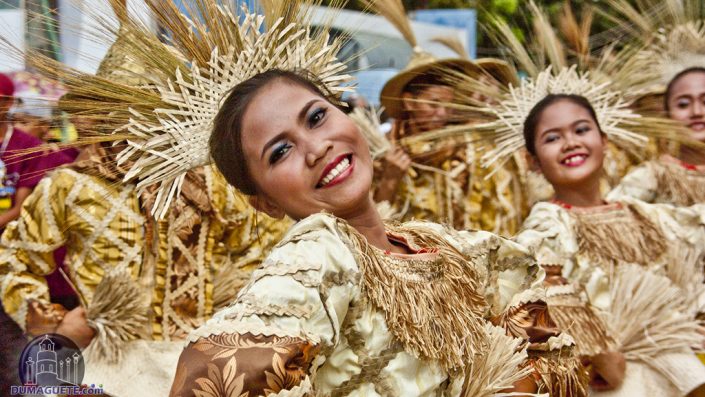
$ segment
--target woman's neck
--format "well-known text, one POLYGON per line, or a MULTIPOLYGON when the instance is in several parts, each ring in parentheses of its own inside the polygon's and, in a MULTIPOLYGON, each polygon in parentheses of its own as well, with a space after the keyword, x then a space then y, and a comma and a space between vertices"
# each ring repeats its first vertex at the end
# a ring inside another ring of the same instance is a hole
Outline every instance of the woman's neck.
POLYGON ((369 244, 382 250, 400 253, 408 253, 405 248, 392 244, 388 239, 384 223, 371 199, 368 204, 363 206, 364 208, 353 215, 344 218, 349 224, 365 237, 369 244))
POLYGON ((574 186, 566 186, 562 187, 554 185, 555 195, 555 200, 577 207, 593 207, 603 205, 604 201, 600 189, 600 179, 595 179, 597 180, 574 186))

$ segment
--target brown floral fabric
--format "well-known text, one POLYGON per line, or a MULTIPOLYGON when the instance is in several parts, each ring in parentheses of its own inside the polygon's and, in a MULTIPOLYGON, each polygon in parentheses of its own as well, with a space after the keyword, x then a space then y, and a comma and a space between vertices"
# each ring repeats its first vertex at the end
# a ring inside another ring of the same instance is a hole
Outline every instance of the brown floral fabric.
POLYGON ((223 396, 250 397, 265 395, 291 389, 299 385, 308 374, 311 363, 320 350, 319 346, 301 338, 255 335, 249 333, 241 334, 216 334, 200 339, 186 348, 180 358, 170 396, 175 397, 197 396, 202 397, 219 397, 223 396))

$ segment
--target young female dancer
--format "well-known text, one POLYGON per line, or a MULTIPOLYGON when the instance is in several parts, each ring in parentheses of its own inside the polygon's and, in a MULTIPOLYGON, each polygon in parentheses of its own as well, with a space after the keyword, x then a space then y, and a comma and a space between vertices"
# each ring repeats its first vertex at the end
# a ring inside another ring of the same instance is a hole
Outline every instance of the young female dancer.
POLYGON ((494 393, 518 380, 516 391, 548 390, 557 395, 582 395, 581 370, 568 351, 569 341, 553 327, 535 286, 541 282, 540 271, 523 247, 487 232, 458 232, 437 224, 416 221, 402 224, 384 224, 371 198, 372 163, 365 140, 356 126, 312 80, 290 71, 269 70, 239 84, 229 94, 215 120, 211 141, 211 156, 228 181, 250 197, 252 205, 276 218, 286 214, 298 221, 232 305, 195 333, 180 360, 172 393, 175 397, 208 390, 234 390, 253 394, 314 392, 335 395, 423 395, 444 391, 454 395, 476 396, 494 393), (501 325, 507 334, 527 340, 535 352, 527 363, 536 369, 533 378, 517 371, 517 360, 506 341, 488 342, 489 324, 501 325), (503 359, 487 350, 505 350, 503 359), (494 367, 495 375, 480 375, 494 367), (496 373, 514 373, 509 379, 496 373))
POLYGON ((691 306, 684 291, 691 291, 688 285, 678 285, 677 269, 683 269, 690 265, 693 271, 702 258, 705 236, 703 227, 696 210, 634 201, 609 202, 604 200, 599 187, 607 140, 598 121, 598 115, 587 98, 572 94, 549 94, 535 104, 526 118, 523 131, 526 147, 543 174, 556 191, 552 201, 535 204, 516 241, 538 251, 540 262, 562 266, 563 286, 554 288, 555 296, 566 294, 584 298, 583 315, 565 319, 574 322, 573 334, 580 334, 578 341, 591 346, 579 346, 582 351, 592 353, 586 360, 610 361, 599 371, 593 372, 593 389, 611 396, 624 395, 663 396, 702 395, 705 381, 705 369, 687 345, 698 339, 693 326, 682 326, 693 321, 691 306), (683 344, 669 337, 679 333, 678 329, 685 330, 683 344), (621 377, 623 356, 627 358, 626 377, 621 377), (610 327, 605 327, 596 313, 605 316, 610 327), (607 353, 616 349, 622 353, 607 353), (661 328, 659 321, 667 323, 661 328))

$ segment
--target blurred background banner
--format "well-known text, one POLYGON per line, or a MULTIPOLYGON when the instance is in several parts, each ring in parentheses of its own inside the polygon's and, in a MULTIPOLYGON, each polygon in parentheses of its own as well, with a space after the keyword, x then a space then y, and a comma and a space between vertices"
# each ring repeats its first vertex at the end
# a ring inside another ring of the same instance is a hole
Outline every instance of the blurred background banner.
MULTIPOLYGON (((0 34, 6 43, 0 44, 0 71, 15 72, 20 85, 26 85, 35 80, 20 72, 25 71, 25 63, 17 53, 9 49, 8 45, 24 50, 33 49, 85 72, 94 72, 114 39, 105 30, 98 27, 91 15, 113 16, 109 1, 93 0, 0 0, 0 34)), ((341 10, 332 27, 331 35, 350 35, 351 39, 338 55, 348 63, 350 72, 358 78, 359 94, 368 99, 373 106, 379 106, 379 93, 385 82, 408 63, 412 50, 395 28, 382 17, 361 12, 355 9, 355 1, 351 1, 349 9, 341 10)), ((476 55, 477 17, 474 9, 454 9, 428 10, 414 11, 412 26, 422 48, 439 58, 456 57, 455 53, 432 39, 441 36, 456 38, 471 56, 476 55)), ((138 18, 155 29, 160 29, 152 21, 142 0, 127 0, 128 9, 132 18, 138 18)), ((57 87, 45 87, 40 84, 30 90, 44 96, 56 97, 57 87)), ((257 0, 228 0, 238 8, 245 6, 252 11, 258 8, 257 0)), ((315 22, 322 23, 327 8, 322 6, 316 12, 315 22)), ((190 0, 173 0, 185 10, 190 0)))

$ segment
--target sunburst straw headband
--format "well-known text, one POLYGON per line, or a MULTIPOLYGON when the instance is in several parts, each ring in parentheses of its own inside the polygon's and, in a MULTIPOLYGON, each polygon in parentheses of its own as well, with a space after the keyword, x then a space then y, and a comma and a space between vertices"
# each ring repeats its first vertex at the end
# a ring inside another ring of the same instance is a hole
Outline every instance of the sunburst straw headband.
POLYGON ((669 30, 661 29, 656 33, 653 43, 635 55, 642 72, 651 77, 661 86, 656 89, 662 90, 679 73, 691 67, 705 67, 705 24, 702 20, 689 22, 675 26, 669 30))
MULTIPOLYGON (((633 96, 640 97, 644 95, 661 94, 675 75, 688 68, 698 66, 705 67, 705 26, 703 20, 705 13, 702 0, 643 0, 636 2, 628 0, 606 0, 602 14, 616 22, 616 27, 592 36, 589 41, 598 47, 619 45, 633 48, 633 54, 628 53, 623 62, 614 63, 617 69, 610 71, 619 73, 618 83, 633 96)), ((656 108, 660 108, 662 100, 658 100, 656 108)))
MULTIPOLYGON (((172 198, 178 195, 187 171, 211 163, 208 144, 214 119, 224 98, 234 86, 262 72, 273 69, 294 70, 304 69, 317 76, 327 92, 337 95, 353 88, 342 84, 352 79, 344 73, 346 66, 337 60, 336 55, 346 39, 341 37, 330 40, 327 27, 339 6, 336 0, 321 29, 312 29, 310 23, 312 6, 321 0, 294 0, 284 5, 275 1, 263 1, 266 17, 245 10, 239 15, 216 0, 193 0, 186 15, 171 1, 145 0, 151 12, 169 34, 159 35, 137 21, 125 18, 116 34, 130 39, 120 41, 131 62, 142 67, 147 84, 137 87, 86 74, 36 54, 29 54, 30 62, 45 74, 63 82, 70 91, 77 93, 74 105, 88 115, 105 121, 113 135, 106 136, 104 140, 127 141, 127 146, 117 158, 127 171, 125 181, 136 181, 138 190, 143 191, 152 185, 156 185, 156 201, 151 214, 161 218, 166 214, 172 198)), ((108 23, 102 23, 101 29, 112 31, 108 23)), ((105 16, 97 15, 95 19, 99 21, 105 16)))
MULTIPOLYGON (((488 140, 492 142, 491 148, 484 154, 481 160, 484 167, 499 168, 517 151, 525 146, 523 131, 523 125, 532 108, 549 94, 574 94, 586 97, 594 108, 600 125, 604 133, 619 146, 627 150, 635 150, 646 146, 650 137, 671 137, 682 132, 682 128, 678 124, 666 119, 643 117, 629 109, 629 103, 624 99, 619 91, 613 89, 611 83, 601 78, 597 81, 593 81, 589 72, 579 73, 575 65, 569 68, 563 68, 554 73, 550 66, 535 77, 525 79, 516 87, 511 85, 503 90, 496 99, 483 106, 455 104, 458 111, 469 110, 480 111, 493 117, 494 121, 472 126, 488 140)), ((478 83, 470 78, 456 75, 455 79, 468 79, 468 84, 457 81, 458 91, 471 90, 478 83)))
POLYGON ((288 70, 305 69, 318 76, 331 92, 340 92, 351 88, 340 86, 350 77, 340 74, 346 67, 335 58, 337 48, 310 36, 308 28, 293 24, 285 25, 279 20, 264 32, 260 31, 265 17, 248 13, 239 28, 240 36, 233 40, 241 40, 240 48, 231 47, 225 54, 213 49, 208 68, 191 67, 189 80, 177 71, 176 80, 154 84, 163 100, 170 107, 153 110, 157 120, 149 122, 137 111, 126 127, 134 139, 128 140, 129 148, 120 153, 119 162, 129 159, 137 159, 126 175, 127 179, 139 179, 138 190, 154 184, 159 186, 156 198, 155 215, 162 217, 168 208, 171 198, 177 194, 187 171, 210 162, 208 144, 213 121, 226 94, 237 84, 267 70, 276 68, 288 70))

